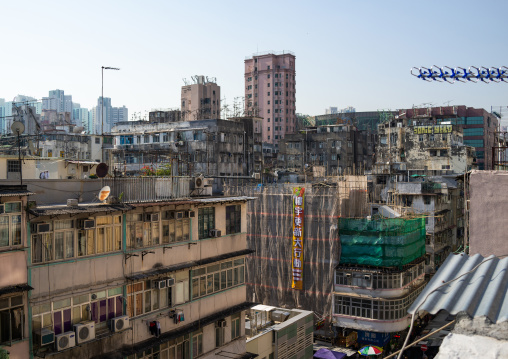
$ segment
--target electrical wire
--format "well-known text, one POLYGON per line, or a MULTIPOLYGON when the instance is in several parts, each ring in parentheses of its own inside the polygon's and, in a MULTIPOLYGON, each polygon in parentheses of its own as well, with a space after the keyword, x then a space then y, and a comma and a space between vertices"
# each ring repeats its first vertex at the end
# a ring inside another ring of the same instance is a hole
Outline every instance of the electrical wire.
POLYGON ((397 359, 400 359, 406 347, 413 328, 413 324, 415 319, 416 314, 417 314, 419 309, 425 302, 429 297, 432 294, 441 288, 473 272, 477 269, 483 264, 494 259, 498 259, 499 258, 494 256, 483 261, 470 270, 453 279, 443 283, 428 293, 423 300, 414 311, 411 317, 410 327, 409 328, 408 333, 399 354, 397 359))

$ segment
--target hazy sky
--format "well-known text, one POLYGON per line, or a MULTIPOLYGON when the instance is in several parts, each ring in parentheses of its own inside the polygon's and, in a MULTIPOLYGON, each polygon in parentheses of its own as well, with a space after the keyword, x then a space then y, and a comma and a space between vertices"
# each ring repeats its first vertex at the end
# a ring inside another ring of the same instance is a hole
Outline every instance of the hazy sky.
POLYGON ((411 76, 409 71, 412 66, 508 66, 507 29, 508 1, 326 1, 168 1, 94 1, 5 1, 0 2, 0 32, 3 38, 0 54, 0 97, 9 100, 20 93, 42 99, 51 89, 62 89, 83 107, 93 108, 101 91, 101 66, 121 67, 121 71, 105 71, 104 96, 112 98, 113 106, 128 106, 129 114, 148 111, 153 108, 179 107, 182 79, 201 74, 217 78, 222 98, 231 104, 234 97, 244 95, 244 59, 256 52, 290 50, 296 54, 296 112, 315 115, 324 113, 325 108, 331 106, 354 106, 359 111, 406 108, 423 103, 465 105, 476 107, 508 106, 508 83, 492 84, 474 83, 428 83, 411 76))

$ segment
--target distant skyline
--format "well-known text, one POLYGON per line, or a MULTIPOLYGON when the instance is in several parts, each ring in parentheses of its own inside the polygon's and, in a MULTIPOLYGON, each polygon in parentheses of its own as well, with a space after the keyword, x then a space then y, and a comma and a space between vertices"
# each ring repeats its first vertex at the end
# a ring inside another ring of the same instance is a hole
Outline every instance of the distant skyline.
POLYGON ((18 93, 40 99, 47 96, 49 90, 62 89, 83 107, 92 108, 101 94, 101 66, 120 67, 120 71, 104 71, 104 97, 110 97, 117 106, 125 105, 131 114, 148 112, 153 108, 179 108, 182 79, 197 75, 215 77, 226 103, 232 105, 234 98, 244 96, 244 60, 259 52, 291 50, 296 56, 296 112, 313 115, 324 114, 326 108, 332 106, 342 108, 353 106, 358 111, 406 108, 425 103, 436 106, 461 105, 484 108, 490 111, 491 106, 507 106, 508 83, 490 84, 466 84, 427 83, 410 75, 409 68, 434 65, 456 67, 482 66, 489 67, 508 66, 508 50, 503 42, 508 26, 499 14, 507 13, 508 1, 487 1, 480 4, 475 1, 432 1, 418 2, 396 1, 287 1, 250 3, 233 1, 212 2, 199 0, 191 2, 161 1, 99 1, 75 2, 49 1, 4 2, 0 8, 4 15, 0 28, 9 41, 5 42, 0 64, 0 97, 10 102, 18 93))

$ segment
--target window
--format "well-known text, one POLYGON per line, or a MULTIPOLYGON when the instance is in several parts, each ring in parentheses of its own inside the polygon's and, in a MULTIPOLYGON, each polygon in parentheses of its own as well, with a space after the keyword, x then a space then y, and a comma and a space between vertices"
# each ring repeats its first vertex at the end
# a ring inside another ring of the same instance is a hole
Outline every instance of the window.
POLYGON ((431 197, 429 196, 425 196, 423 197, 424 201, 425 206, 426 205, 430 205, 431 203, 431 197))
POLYGON ((14 296, 5 298, 0 298, 0 344, 7 344, 13 341, 23 339, 24 323, 23 300, 23 295, 14 296))
POLYGON ((17 173, 21 172, 21 169, 20 162, 16 160, 8 160, 7 163, 7 171, 10 173, 17 173))
POLYGON ((167 211, 163 213, 162 228, 162 243, 169 243, 186 241, 190 241, 190 219, 183 216, 185 212, 167 211))
POLYGON ((99 216, 95 218, 95 228, 75 230, 75 220, 57 220, 44 223, 49 225, 49 232, 37 233, 38 225, 43 223, 33 223, 32 248, 32 262, 37 263, 67 259, 77 256, 83 256, 117 251, 121 250, 122 236, 121 221, 122 215, 116 215, 114 216, 99 216))
POLYGON ((484 134, 484 129, 482 128, 467 128, 463 130, 463 135, 466 136, 483 136, 484 134))
POLYGON ((239 259, 224 261, 220 263, 216 263, 193 270, 192 287, 192 298, 194 299, 208 295, 240 285, 244 284, 245 266, 245 261, 244 257, 239 259))
POLYGON ((95 144, 100 144, 100 137, 96 137, 95 140, 95 144))
POLYGON ((202 354, 203 354, 203 336, 202 329, 201 331, 195 332, 192 335, 192 354, 193 358, 194 358, 202 354))
POLYGON ((216 322, 215 334, 216 340, 216 348, 218 348, 225 344, 225 328, 219 326, 221 322, 222 321, 217 321, 219 322, 216 322))
POLYGON ((119 287, 90 294, 84 294, 59 300, 44 304, 38 305, 32 307, 32 322, 34 331, 43 328, 48 328, 54 331, 56 335, 63 333, 67 331, 72 331, 73 325, 88 320, 95 321, 97 328, 105 328, 108 320, 123 315, 123 308, 122 287, 119 287))
POLYGON ((465 138, 464 143, 464 145, 468 146, 477 147, 484 147, 484 141, 482 140, 466 140, 465 138))
POLYGON ((136 282, 127 286, 127 314, 131 317, 137 316, 187 302, 189 301, 189 271, 182 271, 170 276, 176 280, 173 286, 161 289, 156 288, 156 283, 161 280, 168 278, 166 277, 136 282))
POLYGON ((231 206, 227 206, 226 209, 226 234, 230 234, 239 233, 241 232, 241 205, 235 205, 231 206))
POLYGON ((4 214, 0 216, 0 248, 3 247, 18 245, 21 245, 21 202, 5 202, 4 205, 4 214))
POLYGON ((270 87, 270 83, 267 83, 267 87, 270 87))
POLYGON ((437 150, 430 150, 430 156, 433 157, 437 156, 437 150))
POLYGON ((238 338, 241 335, 240 330, 240 314, 236 314, 231 317, 231 340, 238 338))
POLYGON ((215 228, 215 207, 206 207, 204 208, 200 208, 198 212, 198 233, 199 239, 209 238, 209 234, 210 230, 215 228))

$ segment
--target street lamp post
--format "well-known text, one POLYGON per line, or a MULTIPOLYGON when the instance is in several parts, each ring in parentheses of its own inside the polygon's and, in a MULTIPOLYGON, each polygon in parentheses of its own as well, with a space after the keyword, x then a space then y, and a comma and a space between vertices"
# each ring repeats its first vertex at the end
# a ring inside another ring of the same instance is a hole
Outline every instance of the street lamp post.
POLYGON ((104 120, 103 116, 104 112, 104 99, 103 88, 104 70, 120 70, 120 68, 108 67, 102 66, 101 69, 102 80, 101 87, 101 138, 101 148, 102 156, 101 160, 104 161, 104 134, 103 130, 104 120))

